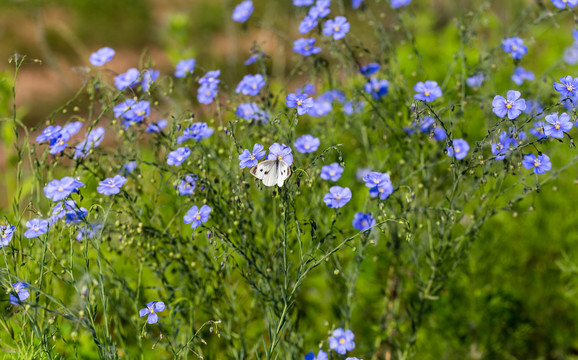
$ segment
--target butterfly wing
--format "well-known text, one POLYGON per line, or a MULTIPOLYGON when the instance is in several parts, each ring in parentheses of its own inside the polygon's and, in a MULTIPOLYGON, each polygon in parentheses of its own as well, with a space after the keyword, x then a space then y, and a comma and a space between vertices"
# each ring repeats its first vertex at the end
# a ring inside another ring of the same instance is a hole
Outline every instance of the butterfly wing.
POLYGON ((283 186, 284 182, 289 176, 291 172, 289 166, 284 161, 276 159, 271 160, 266 160, 258 164, 251 168, 250 173, 262 181, 265 186, 271 186, 278 185, 279 187, 283 186))
POLYGON ((290 166, 283 161, 281 159, 279 162, 278 160, 277 175, 277 185, 280 187, 284 186, 283 185, 285 180, 289 177, 291 173, 290 166))

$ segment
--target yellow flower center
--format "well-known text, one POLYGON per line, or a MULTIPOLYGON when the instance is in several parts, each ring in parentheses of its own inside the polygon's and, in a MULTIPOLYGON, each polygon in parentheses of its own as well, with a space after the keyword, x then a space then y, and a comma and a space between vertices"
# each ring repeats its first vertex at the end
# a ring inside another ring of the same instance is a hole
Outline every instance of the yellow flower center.
POLYGON ((301 106, 302 105, 302 101, 300 100, 298 100, 297 103, 298 106, 301 106))
POLYGON ((558 124, 556 124, 554 125, 555 129, 560 129, 560 125, 558 124))
POLYGON ((335 26, 334 29, 335 32, 337 32, 341 29, 340 28, 339 26, 335 26))
POLYGON ((539 159, 535 159, 537 160, 534 160, 534 165, 535 167, 539 167, 541 165, 541 161, 540 163, 539 159))
POLYGON ((343 338, 342 337, 339 341, 340 344, 344 344, 345 343, 345 339, 343 338))
POLYGON ((333 171, 331 171, 329 172, 330 176, 334 176, 335 174, 335 172, 333 171))
POLYGON ((253 89, 257 89, 257 85, 255 84, 253 84, 252 87, 253 89))
POLYGON ((512 105, 509 103, 507 103, 506 106, 506 108, 510 109, 511 107, 512 109, 512 105))
POLYGON ((430 95, 430 93, 431 92, 427 91, 425 92, 424 93, 424 94, 426 97, 430 95))
POLYGON ((255 160, 255 156, 253 155, 251 155, 250 160, 255 160))
POLYGON ((182 156, 178 156, 177 159, 178 161, 182 161, 183 157, 182 159, 182 156))
POLYGON ((513 51, 517 50, 517 46, 513 45, 512 47, 512 51, 513 51))
POLYGON ((154 309, 150 309, 150 312, 151 314, 154 313, 154 309))
POLYGON ((63 191, 63 187, 59 187, 57 190, 57 191, 62 192, 63 191))
POLYGON ((3 239, 7 238, 7 234, 3 234, 2 237, 3 239))
POLYGON ((199 213, 196 217, 197 220, 200 220, 201 219, 201 215, 199 213))
POLYGON ((283 160, 283 158, 280 154, 278 157, 278 160, 283 160))

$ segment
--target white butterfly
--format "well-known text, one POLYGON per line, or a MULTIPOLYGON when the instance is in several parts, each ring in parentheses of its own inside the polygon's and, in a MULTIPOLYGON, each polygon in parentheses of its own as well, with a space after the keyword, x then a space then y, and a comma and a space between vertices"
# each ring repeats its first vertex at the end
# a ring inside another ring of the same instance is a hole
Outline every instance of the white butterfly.
POLYGON ((290 166, 282 160, 278 159, 274 159, 272 160, 266 160, 256 165, 251 168, 250 173, 262 181, 265 186, 273 186, 276 184, 280 187, 282 187, 285 180, 289 177, 291 173, 290 166))

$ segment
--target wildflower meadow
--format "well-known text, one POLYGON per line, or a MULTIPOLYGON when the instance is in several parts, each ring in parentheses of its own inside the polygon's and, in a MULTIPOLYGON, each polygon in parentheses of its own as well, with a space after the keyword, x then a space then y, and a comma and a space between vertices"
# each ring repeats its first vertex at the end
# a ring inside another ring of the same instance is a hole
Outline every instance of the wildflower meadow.
POLYGON ((10 1, 0 7, 7 14, 35 18, 41 53, 36 55, 32 41, 20 50, 18 32, 2 31, 0 82, 0 249, 0 346, 6 359, 300 359, 310 360, 429 359, 578 359, 578 240, 576 128, 578 124, 578 0, 451 1, 447 0, 244 0, 177 2, 160 3, 131 0, 124 4, 58 2, 10 1), (51 94, 67 76, 76 79, 51 106, 25 92, 47 84, 51 94), (33 70, 59 67, 62 80, 39 81, 33 70), (135 13, 101 28, 112 35, 98 39, 99 26, 132 8, 135 13), (50 17, 76 13, 82 20, 60 22, 48 27, 50 17), (155 29, 153 40, 138 37, 155 29))

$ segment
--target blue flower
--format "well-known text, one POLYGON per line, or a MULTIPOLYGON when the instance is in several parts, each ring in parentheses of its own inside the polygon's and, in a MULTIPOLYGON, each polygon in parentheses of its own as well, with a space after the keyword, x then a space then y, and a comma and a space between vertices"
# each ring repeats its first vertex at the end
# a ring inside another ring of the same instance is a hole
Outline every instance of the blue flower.
POLYGON ((253 51, 251 55, 244 63, 245 66, 251 65, 251 64, 255 63, 258 59, 266 56, 267 55, 263 52, 259 51, 253 51))
POLYGON ((328 114, 332 111, 333 108, 331 102, 320 98, 319 98, 315 100, 314 100, 311 108, 308 113, 309 116, 315 117, 319 117, 324 116, 328 114))
POLYGON ((122 167, 119 171, 121 174, 126 175, 136 170, 137 166, 137 162, 133 160, 134 161, 130 161, 122 166, 122 167))
POLYGON ((522 85, 525 80, 532 81, 535 79, 535 75, 531 72, 526 70, 522 67, 518 67, 514 70, 514 74, 511 76, 511 80, 518 85, 522 85))
POLYGON ((338 16, 333 20, 329 20, 325 22, 323 30, 323 34, 327 36, 333 36, 333 40, 339 40, 345 37, 350 28, 350 24, 348 23, 346 18, 342 16, 338 16))
POLYGON ((306 16, 300 24, 299 27, 299 31, 302 35, 307 33, 316 27, 318 23, 316 18, 310 16, 306 16))
POLYGON ((548 124, 544 124, 544 135, 554 138, 558 138, 560 139, 564 138, 564 132, 568 132, 573 126, 573 124, 569 115, 563 112, 559 117, 557 113, 553 113, 546 116, 545 120, 548 124))
POLYGON ((66 224, 74 224, 86 221, 87 217, 87 209, 83 207, 79 207, 75 201, 64 201, 65 219, 66 224))
POLYGON ((544 122, 540 121, 534 123, 534 128, 530 129, 530 132, 531 134, 539 139, 543 139, 548 137, 545 135, 544 124, 545 126, 544 122))
POLYGON ((49 126, 44 129, 43 130, 41 134, 36 137, 36 141, 40 143, 47 141, 52 141, 53 139, 57 139, 61 132, 62 128, 61 126, 49 126))
POLYGON ((568 76, 560 78, 560 83, 556 82, 554 83, 554 87, 556 91, 560 93, 563 98, 572 98, 576 96, 576 91, 578 88, 578 78, 573 78, 569 74, 568 76))
POLYGON ((79 132, 82 127, 83 123, 81 121, 77 121, 75 122, 69 123, 65 125, 62 129, 62 132, 66 132, 69 136, 72 136, 79 132))
POLYGON ((343 355, 347 352, 352 350, 355 348, 354 335, 351 330, 344 330, 341 328, 337 328, 339 329, 334 330, 332 335, 329 339, 330 348, 334 350, 339 354, 343 355))
POLYGON ((296 6, 309 6, 313 4, 314 2, 314 0, 293 0, 293 5, 296 6))
POLYGON ((0 225, 0 248, 9 245, 16 230, 16 227, 10 224, 6 225, 0 225))
POLYGON ((247 21, 251 15, 254 9, 253 4, 251 0, 245 0, 236 6, 233 12, 232 19, 237 22, 243 23, 247 21))
POLYGON ((326 17, 330 12, 329 5, 330 7, 330 0, 317 0, 317 1, 314 6, 311 7, 309 11, 308 16, 318 19, 326 17))
POLYGON ((526 169, 533 169, 534 173, 539 175, 551 170, 552 169, 552 165, 548 156, 544 154, 539 155, 537 157, 533 154, 529 154, 524 156, 522 164, 526 169))
POLYGON ((342 91, 335 89, 331 89, 322 94, 319 98, 320 99, 325 101, 334 102, 344 102, 345 100, 345 95, 342 91))
POLYGON ((295 146, 297 151, 301 153, 309 153, 313 152, 317 150, 320 144, 320 140, 312 135, 307 134, 300 137, 295 141, 294 146, 295 146))
POLYGON ((491 146, 491 151, 493 155, 497 155, 495 157, 495 161, 502 160, 506 157, 507 153, 512 147, 517 147, 517 142, 515 138, 509 137, 507 132, 503 131, 499 137, 499 142, 493 143, 491 146))
POLYGON ((364 1, 365 0, 352 0, 352 8, 354 9, 358 9, 364 1))
POLYGON ((317 39, 313 38, 300 38, 294 42, 294 45, 293 50, 298 53, 305 56, 309 56, 313 54, 317 54, 322 51, 320 47, 314 46, 317 39))
POLYGON ((147 133, 158 133, 162 130, 168 125, 168 121, 166 119, 162 119, 154 123, 149 124, 146 129, 147 133))
POLYGON ((84 186, 85 184, 71 177, 65 177, 60 180, 53 180, 48 183, 44 188, 44 192, 46 197, 54 201, 59 201, 64 199, 74 192, 78 192, 78 188, 84 186))
POLYGON ((22 301, 26 300, 30 295, 28 290, 27 289, 29 288, 29 284, 22 282, 12 283, 13 290, 17 295, 18 296, 14 296, 11 292, 9 295, 9 303, 13 305, 17 305, 22 301))
POLYGON ((301 94, 314 95, 316 91, 315 90, 315 85, 311 83, 307 83, 302 87, 295 89, 295 93, 297 94, 301 94))
POLYGON ((178 78, 183 78, 190 74, 193 74, 196 63, 195 59, 186 59, 184 60, 180 60, 175 67, 175 71, 174 76, 178 78))
POLYGON ((566 5, 571 8, 576 6, 578 4, 578 0, 552 0, 553 5, 558 8, 563 9, 564 9, 566 5))
POLYGON ((26 222, 26 226, 28 229, 24 234, 25 237, 30 239, 31 238, 35 238, 47 232, 49 227, 49 222, 48 220, 40 219, 33 219, 26 222))
POLYGON ((148 69, 143 72, 142 79, 142 83, 141 83, 143 91, 148 92, 149 92, 150 88, 154 82, 158 77, 160 73, 159 70, 148 69))
POLYGON ((414 99, 422 101, 429 102, 433 101, 438 97, 442 96, 442 90, 438 85, 436 81, 427 81, 425 82, 419 82, 414 86, 414 90, 419 94, 414 94, 414 99))
POLYGON ((357 230, 363 231, 367 230, 372 227, 376 225, 376 223, 374 218, 370 213, 366 213, 359 212, 355 213, 354 218, 352 223, 354 228, 359 229, 357 230))
POLYGON ((270 146, 269 151, 269 155, 268 153, 267 160, 278 159, 284 161, 287 165, 291 166, 293 162, 293 158, 292 151, 290 147, 283 144, 275 143, 270 146))
POLYGON ((186 178, 182 180, 178 186, 178 191, 179 195, 192 195, 196 187, 196 183, 197 177, 191 174, 184 177, 186 178))
POLYGON ((365 102, 360 101, 356 101, 354 102, 345 102, 343 105, 343 112, 347 115, 351 115, 355 113, 360 113, 365 106, 365 102))
POLYGON ((333 164, 327 165, 322 167, 320 177, 325 180, 330 180, 335 182, 336 181, 341 177, 344 170, 338 163, 331 163, 333 164))
POLYGON ((141 309, 139 312, 139 316, 142 317, 146 315, 148 315, 147 319, 147 323, 149 324, 153 324, 158 322, 159 318, 157 314, 155 313, 160 312, 161 312, 165 310, 165 304, 162 302, 158 301, 154 301, 146 304, 146 308, 141 309))
POLYGON ((200 86, 197 91, 197 98, 199 102, 206 105, 211 104, 218 93, 218 88, 216 84, 214 85, 209 85, 205 84, 200 86))
POLYGON ((384 79, 378 79, 373 77, 365 84, 364 88, 365 92, 372 95, 373 99, 378 100, 384 96, 388 93, 389 82, 384 79))
POLYGON ((438 141, 445 140, 447 137, 446 131, 443 128, 439 127, 435 127, 433 130, 433 139, 437 140, 438 141))
POLYGON ((187 158, 191 155, 191 151, 186 147, 181 147, 176 150, 171 152, 167 155, 167 163, 168 165, 177 166, 181 165, 185 160, 187 158))
POLYGON ((387 173, 371 172, 371 171, 366 174, 362 178, 365 183, 365 186, 369 188, 369 193, 372 198, 379 196, 382 200, 386 199, 393 193, 394 189, 389 174, 387 173))
POLYGON ((177 138, 177 143, 180 144, 187 140, 192 139, 196 141, 200 141, 211 136, 214 132, 213 128, 208 127, 207 123, 201 122, 197 122, 199 123, 195 123, 183 131, 183 135, 177 138))
POLYGON ((260 74, 252 75, 248 74, 250 75, 245 75, 243 79, 239 83, 236 89, 236 93, 241 93, 245 95, 249 95, 254 96, 258 95, 262 87, 266 84, 262 75, 260 74))
POLYGON ((211 209, 208 205, 203 205, 200 209, 196 206, 194 206, 190 209, 184 217, 184 223, 187 224, 192 223, 190 228, 196 228, 202 224, 208 221, 211 209))
POLYGON ((63 129, 63 130, 61 130, 57 137, 50 140, 50 154, 56 154, 62 152, 66 148, 68 144, 67 142, 70 138, 70 134, 63 129))
POLYGON ((306 355, 305 355, 304 359, 307 360, 328 360, 327 352, 326 354, 323 350, 319 350, 318 354, 319 355, 315 356, 314 352, 311 352, 306 355))
POLYGON ((220 83, 220 79, 219 79, 221 72, 220 70, 212 70, 214 71, 209 71, 198 80, 198 83, 202 85, 212 86, 216 86, 220 83))
POLYGON ((135 68, 129 68, 126 72, 116 76, 114 79, 116 89, 121 90, 121 91, 127 88, 131 88, 137 84, 140 76, 140 72, 135 68))
POLYGON ((236 110, 235 115, 241 118, 248 120, 253 120, 257 115, 260 111, 260 110, 257 104, 253 102, 249 102, 251 103, 245 103, 239 104, 236 110))
POLYGON ((485 78, 484 74, 480 73, 478 73, 466 79, 466 84, 470 87, 475 88, 479 88, 482 84, 485 78))
POLYGON ((362 67, 361 67, 359 71, 363 76, 368 77, 378 72, 380 68, 380 65, 376 63, 371 63, 367 65, 362 67))
POLYGON ((521 94, 519 91, 509 90, 505 99, 503 96, 497 95, 495 96, 492 103, 493 107, 493 112, 499 117, 503 117, 507 115, 510 120, 512 120, 519 116, 526 107, 526 103, 524 99, 519 97, 521 97, 521 94))
POLYGON ((286 96, 286 105, 290 108, 297 107, 297 114, 302 115, 307 114, 313 106, 313 99, 306 94, 300 94, 298 95, 291 93, 286 96))
POLYGON ((328 207, 333 208, 341 208, 351 200, 352 196, 351 190, 346 187, 334 186, 329 189, 329 193, 324 196, 323 200, 328 207))
POLYGON ((574 43, 569 47, 565 49, 563 56, 564 60, 567 64, 574 65, 578 62, 578 44, 574 43))
POLYGON ((95 66, 101 66, 106 63, 112 60, 115 54, 115 52, 112 48, 108 47, 104 47, 91 54, 90 58, 89 59, 90 63, 95 66))
POLYGON ((93 148, 99 146, 102 141, 104 137, 105 131, 104 127, 99 127, 89 131, 86 136, 84 140, 75 147, 75 153, 74 158, 83 158, 87 156, 89 151, 93 148))
POLYGON ((524 45, 524 41, 518 37, 510 37, 512 38, 507 38, 502 41, 502 48, 506 53, 510 53, 513 59, 521 59, 523 55, 526 55, 528 50, 527 46, 524 45))
POLYGON ((92 223, 90 224, 82 224, 78 229, 78 231, 75 239, 78 241, 82 241, 84 239, 90 239, 94 238, 97 234, 97 233, 102 227, 102 225, 97 223, 92 223))
POLYGON ((395 9, 405 6, 409 5, 411 2, 411 0, 390 0, 391 2, 391 6, 395 9))
POLYGON ((97 192, 104 195, 114 195, 120 193, 122 186, 126 183, 127 179, 121 175, 116 175, 112 178, 108 178, 100 182, 97 188, 97 192))
POLYGON ((238 158, 240 161, 239 165, 241 169, 244 168, 248 168, 257 165, 259 159, 263 158, 266 154, 266 151, 263 151, 264 146, 259 144, 254 144, 253 150, 251 153, 248 149, 244 149, 242 153, 240 154, 238 158))
POLYGON ((466 156, 470 148, 469 145, 466 140, 462 139, 454 139, 452 143, 454 145, 452 146, 446 147, 447 153, 448 156, 453 157, 457 158, 455 159, 462 160, 466 156), (454 156, 454 152, 455 152, 455 156, 454 156))

